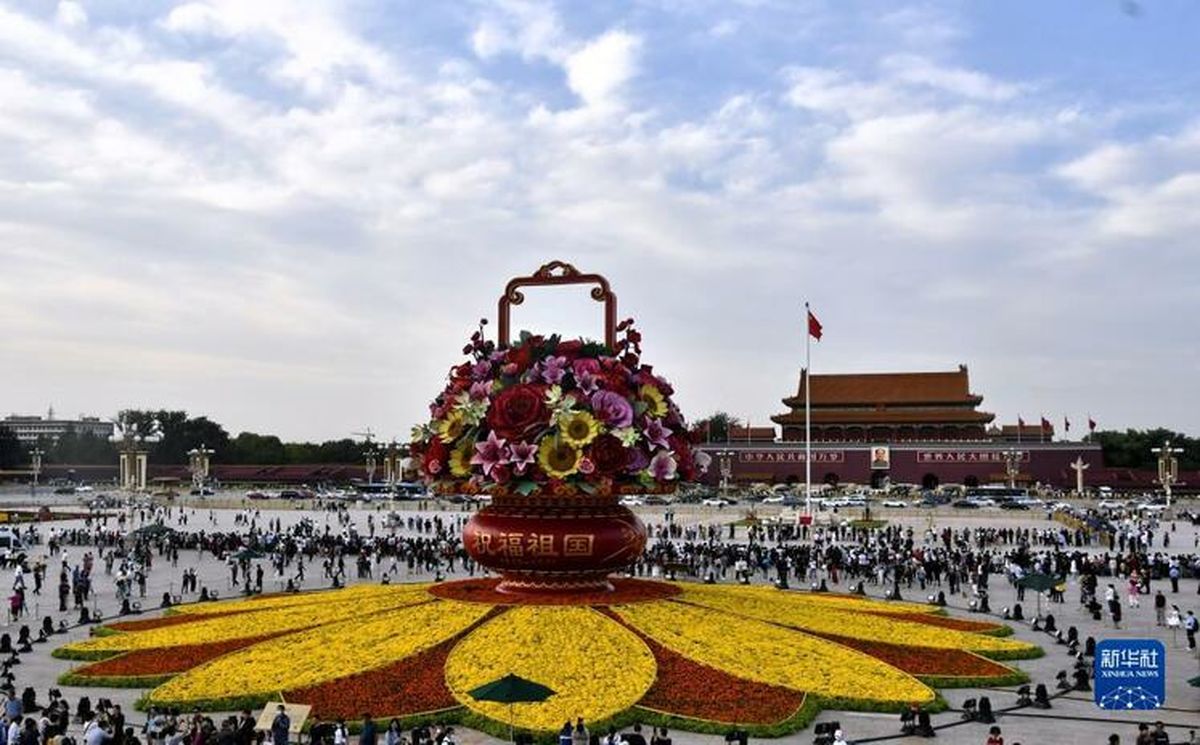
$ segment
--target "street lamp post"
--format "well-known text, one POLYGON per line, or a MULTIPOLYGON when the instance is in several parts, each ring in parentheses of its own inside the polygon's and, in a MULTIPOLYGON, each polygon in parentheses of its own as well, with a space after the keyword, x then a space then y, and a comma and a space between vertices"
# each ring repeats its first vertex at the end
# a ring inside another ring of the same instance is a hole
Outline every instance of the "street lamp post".
POLYGON ((45 452, 36 447, 30 451, 31 459, 31 468, 33 475, 33 479, 31 483, 31 497, 36 497, 36 492, 42 464, 42 458, 45 452))
POLYGON ((1162 447, 1150 449, 1152 453, 1158 455, 1158 481, 1163 485, 1166 501, 1166 514, 1170 517, 1171 511, 1172 485, 1178 482, 1178 460, 1174 455, 1183 453, 1183 449, 1172 447, 1170 440, 1166 440, 1162 447))
POLYGON ((368 444, 365 454, 366 460, 366 467, 368 479, 368 485, 373 485, 373 476, 376 468, 377 458, 377 452, 374 446, 370 444, 368 444))
POLYGON ((726 495, 730 487, 730 482, 732 478, 732 459, 735 454, 735 450, 719 450, 716 454, 718 458, 720 477, 719 489, 722 495, 726 495))
POLYGON ((147 482, 149 448, 161 439, 161 423, 154 419, 144 426, 125 417, 113 421, 119 433, 109 438, 119 446, 120 487, 125 490, 134 491, 145 491, 147 482))
POLYGON ((1009 449, 1002 452, 1002 456, 1005 463, 1005 470, 1010 490, 1016 488, 1016 480, 1020 473, 1020 463, 1023 456, 1023 451, 1015 449, 1009 449))
POLYGON ((200 496, 203 497, 203 489, 208 480, 210 465, 210 456, 215 452, 202 444, 197 448, 188 451, 189 459, 189 468, 192 478, 192 486, 194 491, 199 491, 200 496))

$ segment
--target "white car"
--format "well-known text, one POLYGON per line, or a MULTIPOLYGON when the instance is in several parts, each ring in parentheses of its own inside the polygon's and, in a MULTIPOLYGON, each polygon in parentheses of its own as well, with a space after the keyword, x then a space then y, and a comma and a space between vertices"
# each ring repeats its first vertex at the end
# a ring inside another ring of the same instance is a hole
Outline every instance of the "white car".
POLYGON ((94 491, 94 487, 90 485, 81 485, 76 487, 76 493, 86 493, 94 491))
POLYGON ((1167 508, 1165 504, 1141 503, 1136 506, 1137 511, 1145 511, 1154 512, 1165 511, 1167 508))
POLYGON ((645 501, 641 498, 634 496, 625 496, 620 499, 619 504, 628 507, 641 506, 645 505, 645 501))
POLYGON ((1100 509, 1121 509, 1125 507, 1125 503, 1117 500, 1101 500, 1096 506, 1100 509))
POLYGON ((769 496, 762 499, 762 504, 783 504, 785 500, 785 495, 772 495, 774 496, 769 496))
POLYGON ((722 507, 734 504, 730 501, 722 498, 709 498, 702 500, 701 504, 705 506, 722 507))
POLYGON ((906 501, 898 500, 883 500, 881 503, 882 506, 888 508, 903 508, 907 507, 906 501))

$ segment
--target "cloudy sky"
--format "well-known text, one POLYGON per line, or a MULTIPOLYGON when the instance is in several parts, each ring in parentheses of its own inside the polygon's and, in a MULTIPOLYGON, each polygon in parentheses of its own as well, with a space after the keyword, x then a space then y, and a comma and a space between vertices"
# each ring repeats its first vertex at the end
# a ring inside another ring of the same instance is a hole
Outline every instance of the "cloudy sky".
MULTIPOLYGON (((1200 102, 1195 47, 1200 11, 1196 0, 900 3, 894 0, 633 0, 621 3, 229 0, 168 3, 0 1, 0 412, 110 415, 128 406, 181 407, 241 429, 323 440, 370 427, 386 438, 407 435, 481 316, 493 317, 503 282, 557 257, 606 275, 645 335, 645 359, 675 382, 685 413, 695 417, 720 408, 763 424, 794 389, 803 358, 802 303, 808 299, 826 327, 812 364, 817 372, 971 368, 972 386, 1002 420, 1093 416, 1105 427, 1165 425, 1200 433, 1200 102)), ((530 292, 513 325, 597 336, 600 312, 581 292, 530 292)))

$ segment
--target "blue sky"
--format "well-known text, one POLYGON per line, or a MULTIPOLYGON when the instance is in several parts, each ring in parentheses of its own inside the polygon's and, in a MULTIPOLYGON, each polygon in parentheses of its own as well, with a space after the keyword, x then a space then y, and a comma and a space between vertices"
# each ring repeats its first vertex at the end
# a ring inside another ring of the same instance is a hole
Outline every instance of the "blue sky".
MULTIPOLYGON (((827 328, 813 360, 817 372, 971 368, 973 386, 1002 420, 1093 416, 1104 426, 1200 428, 1196 319, 1200 314, 1200 117, 1194 47, 1200 12, 1196 1, 918 2, 647 0, 621 3, 220 1, 152 3, 43 1, 0 4, 0 312, 6 331, 0 350, 0 407, 16 412, 113 413, 127 406, 183 407, 241 429, 312 438, 336 437, 366 427, 402 437, 423 411, 480 315, 492 316, 503 282, 556 257, 607 275, 645 333, 646 358, 674 382, 690 416, 724 409, 761 424, 793 390, 803 354, 799 309, 808 298, 827 328)), ((599 314, 588 301, 560 293, 534 297, 514 318, 519 325, 595 335, 599 314)))

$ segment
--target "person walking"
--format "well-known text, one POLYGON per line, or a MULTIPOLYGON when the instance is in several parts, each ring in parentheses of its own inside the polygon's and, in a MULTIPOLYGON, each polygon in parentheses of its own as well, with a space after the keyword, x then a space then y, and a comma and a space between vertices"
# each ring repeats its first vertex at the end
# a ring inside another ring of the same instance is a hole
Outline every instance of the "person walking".
POLYGON ((377 727, 370 713, 364 714, 363 721, 359 736, 359 745, 377 745, 377 727))
POLYGON ((578 717, 574 728, 572 732, 572 745, 589 745, 590 738, 589 733, 585 725, 582 717, 578 717))
POLYGON ((284 705, 281 704, 277 706, 277 712, 272 721, 271 728, 272 745, 288 745, 288 741, 291 722, 284 705))
POLYGON ((1166 609, 1166 598, 1160 589, 1155 593, 1154 603, 1156 618, 1156 625, 1161 627, 1165 625, 1166 609))
POLYGON ((1188 650, 1193 653, 1196 649, 1196 634, 1200 626, 1200 620, 1197 619, 1193 611, 1189 610, 1184 621, 1184 628, 1186 635, 1188 646, 1188 650))

